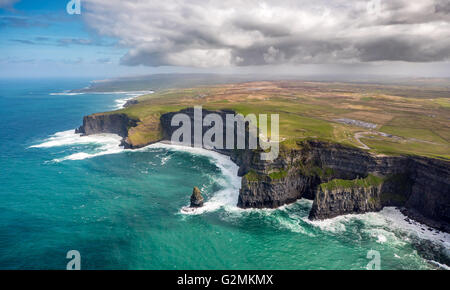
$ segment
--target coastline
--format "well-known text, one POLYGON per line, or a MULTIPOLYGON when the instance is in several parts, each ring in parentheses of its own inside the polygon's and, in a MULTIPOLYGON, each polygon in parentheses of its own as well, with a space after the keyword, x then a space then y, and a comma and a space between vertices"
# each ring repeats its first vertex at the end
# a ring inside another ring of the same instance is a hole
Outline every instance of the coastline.
MULTIPOLYGON (((89 136, 80 136, 79 138, 86 143, 99 142, 97 143, 108 142, 110 137, 115 136, 116 144, 119 150, 112 152, 105 152, 101 154, 93 156, 84 156, 84 158, 65 158, 57 162, 68 160, 81 160, 87 158, 93 158, 98 156, 116 154, 127 152, 135 152, 137 153, 144 152, 150 149, 163 149, 187 152, 193 154, 197 154, 209 157, 218 160, 227 160, 236 166, 234 172, 237 178, 237 169, 238 165, 228 155, 223 152, 216 150, 212 150, 200 147, 176 145, 167 140, 162 140, 137 149, 131 149, 119 148, 118 141, 121 137, 114 134, 99 134, 97 139, 90 139, 91 137, 95 137, 97 135, 89 136)), ((401 215, 401 219, 406 223, 410 225, 414 225, 419 229, 426 230, 432 232, 438 232, 448 236, 449 250, 450 248, 450 234, 438 229, 432 229, 419 221, 412 219, 403 213, 400 208, 392 207, 385 207, 389 209, 394 209, 397 213, 401 215)), ((325 225, 337 221, 355 217, 373 214, 382 213, 383 211, 378 212, 368 213, 359 213, 347 214, 336 217, 323 220, 316 220, 312 221, 308 220, 311 224, 320 225, 325 225)), ((273 209, 269 208, 264 209, 258 208, 239 208, 234 205, 234 209, 242 212, 261 211, 271 211, 282 210, 287 207, 291 206, 298 202, 302 202, 302 199, 292 202, 273 209)), ((75 143, 68 142, 63 144, 53 143, 49 141, 40 144, 31 146, 33 148, 45 148, 62 146, 72 144, 80 144, 75 141, 75 143)), ((312 204, 312 200, 304 199, 305 200, 312 204)), ((196 212, 200 214, 208 210, 196 212)), ((73 130, 68 130, 67 132, 73 132, 73 130)))
MULTIPOLYGON (((210 150, 202 148, 172 145, 170 141, 164 140, 148 145, 138 149, 130 149, 120 148, 119 139, 123 139, 121 137, 116 135, 114 145, 117 150, 114 152, 106 152, 96 155, 88 156, 77 155, 81 158, 69 158, 57 161, 72 160, 80 160, 86 158, 90 158, 98 156, 126 152, 139 152, 154 148, 169 147, 175 150, 207 152, 217 154, 230 159, 235 164, 239 164, 235 162, 237 161, 230 158, 230 154, 226 154, 226 152, 215 150, 210 150)), ((368 216, 371 217, 370 213, 364 214, 349 214, 334 218, 329 219, 322 221, 311 221, 311 224, 318 227, 322 224, 339 223, 340 220, 346 220, 355 218, 360 219, 364 219, 368 216)), ((292 203, 283 205, 283 206, 273 209, 242 209, 235 206, 229 207, 232 211, 239 215, 243 213, 255 212, 273 212, 284 211, 286 207, 289 207, 303 200, 297 200, 292 203)), ((413 232, 416 232, 419 238, 424 233, 419 229, 423 229, 427 232, 437 232, 427 228, 424 224, 412 222, 414 228, 413 232)), ((218 203, 209 209, 193 213, 196 214, 202 214, 205 212, 209 212, 214 211, 223 206, 223 204, 218 203)), ((96 138, 96 135, 90 136, 82 136, 78 135, 80 141, 89 143, 94 142, 88 138, 96 138)), ((406 221, 409 218, 397 209, 394 208, 399 218, 410 225, 412 225, 406 221)), ((106 140, 102 138, 109 136, 108 134, 97 136, 99 137, 97 142, 100 144, 106 140)), ((449 238, 447 233, 439 231, 437 233, 438 237, 442 234, 445 236, 444 241, 449 238)), ((34 148, 47 147, 42 145, 33 145, 34 148)), ((52 144, 47 144, 48 147, 57 146, 57 143, 52 144)), ((235 194, 238 193, 239 188, 237 188, 235 194)), ((383 210, 381 213, 373 213, 383 215, 383 210)), ((429 236, 422 239, 428 240, 429 236)), ((309 221, 309 219, 305 218, 305 222, 309 221)), ((392 210, 392 208, 387 208, 388 210, 392 210)), ((440 262, 433 261, 439 264, 440 262)), ((68 140, 67 146, 70 142, 68 140)), ((431 238, 433 238, 431 233, 431 238)))
MULTIPOLYGON (((424 218, 416 214, 414 218, 429 226, 435 227, 450 233, 450 225, 445 221, 449 214, 444 205, 450 203, 450 197, 446 193, 450 168, 448 162, 442 160, 413 156, 382 156, 337 143, 317 140, 305 140, 300 147, 281 152, 276 160, 269 162, 259 160, 258 153, 251 150, 213 150, 219 153, 228 155, 239 167, 238 175, 243 177, 237 206, 244 208, 273 208, 292 203, 303 197, 315 200, 310 215, 310 219, 325 219, 346 214, 378 211, 387 206, 405 207, 419 212, 424 218), (334 179, 344 184, 351 183, 348 188, 334 185, 334 179), (274 172, 281 172, 277 178, 271 177, 274 172), (331 181, 333 186, 321 186, 331 181)), ((178 112, 162 113, 160 120, 161 136, 152 141, 136 145, 128 134, 139 121, 129 118, 125 113, 96 114, 84 117, 83 124, 76 132, 86 135, 102 133, 116 133, 123 138, 122 144, 127 149, 136 149, 168 139, 177 128, 171 127, 171 117, 178 112)), ((193 110, 188 108, 179 111, 194 119, 193 110)), ((210 111, 204 110, 203 114, 216 113, 224 117, 224 111, 210 111)), ((203 126, 203 135, 209 128, 203 126)))
MULTIPOLYGON (((448 233, 432 229, 419 222, 412 221, 398 209, 394 207, 386 207, 382 211, 369 213, 355 214, 348 214, 325 220, 310 221, 306 215, 300 219, 303 223, 308 224, 320 230, 334 234, 345 232, 349 223, 360 221, 373 226, 374 236, 378 241, 378 243, 383 244, 387 242, 386 237, 390 240, 389 235, 389 231, 397 232, 402 236, 407 237, 419 245, 434 248, 442 248, 436 254, 450 252, 450 236, 448 233), (386 227, 390 231, 381 230, 376 229, 386 227)), ((205 207, 190 213, 184 213, 180 207, 178 214, 184 216, 201 215, 217 211, 222 209, 227 213, 226 215, 234 218, 256 214, 264 216, 287 212, 292 208, 296 207, 300 204, 306 204, 312 207, 312 201, 303 199, 298 200, 293 203, 284 205, 278 208, 270 209, 266 209, 250 208, 244 209, 237 207, 237 198, 240 184, 238 183, 220 192, 213 193, 212 200, 206 200, 205 207)), ((150 150, 159 149, 163 149, 186 152, 206 156, 217 161, 213 162, 220 168, 222 163, 216 160, 228 160, 228 164, 233 163, 235 168, 234 171, 234 178, 238 178, 237 173, 237 167, 230 157, 220 152, 201 148, 173 145, 168 141, 163 141, 137 149, 121 149, 116 152, 106 152, 100 155, 120 154, 127 152, 138 154, 150 150)), ((288 221, 284 221, 279 225, 290 231, 304 235, 313 235, 310 232, 305 230, 304 226, 298 223, 297 217, 288 221)), ((428 256, 423 258, 436 267, 444 269, 449 266, 435 257, 428 256)), ((64 161, 69 162, 76 159, 65 159, 64 161)), ((188 194, 186 194, 186 206, 188 203, 188 194)), ((98 136, 100 141, 105 136, 98 136)))

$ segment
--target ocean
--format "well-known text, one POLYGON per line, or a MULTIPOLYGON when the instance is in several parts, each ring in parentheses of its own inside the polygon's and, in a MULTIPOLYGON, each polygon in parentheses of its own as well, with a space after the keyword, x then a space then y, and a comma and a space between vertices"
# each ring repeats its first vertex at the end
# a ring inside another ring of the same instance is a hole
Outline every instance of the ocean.
POLYGON ((55 79, 50 80, 0 80, 0 87, 0 216, 0 269, 66 269, 68 251, 77 250, 81 254, 81 269, 365 269, 371 260, 370 250, 379 252, 381 269, 449 269, 445 262, 450 260, 450 236, 413 222, 409 223, 397 208, 385 208, 382 212, 344 216, 324 221, 311 222, 307 218, 312 202, 305 199, 278 209, 255 210, 243 210, 236 207, 240 182, 236 165, 225 156, 207 150, 156 144, 135 151, 119 148, 120 138, 110 134, 82 137, 74 133, 74 129, 82 124, 83 115, 120 108, 127 100, 144 92, 137 92, 69 94, 69 90, 88 86, 89 79, 69 80, 55 79), (206 199, 205 207, 187 215, 181 209, 188 204, 193 186, 199 186, 206 199))

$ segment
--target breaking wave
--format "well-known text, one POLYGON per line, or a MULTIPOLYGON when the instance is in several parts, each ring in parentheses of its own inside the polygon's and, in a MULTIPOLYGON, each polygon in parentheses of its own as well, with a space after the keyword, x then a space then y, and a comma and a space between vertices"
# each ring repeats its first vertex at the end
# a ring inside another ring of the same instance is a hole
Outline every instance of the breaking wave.
POLYGON ((68 91, 67 92, 55 93, 50 93, 50 95, 55 96, 69 96, 82 95, 85 93, 75 93, 68 91))
POLYGON ((58 132, 46 139, 42 143, 28 147, 30 148, 48 148, 68 146, 93 144, 99 146, 91 152, 80 152, 72 154, 62 158, 53 159, 56 162, 61 162, 67 160, 81 160, 109 154, 115 154, 123 152, 124 150, 122 146, 120 146, 122 138, 120 136, 113 134, 102 134, 86 136, 81 136, 81 134, 77 134, 74 130, 67 130, 69 131, 58 132))
POLYGON ((102 95, 106 94, 115 95, 124 95, 124 97, 119 99, 116 99, 114 105, 111 107, 117 110, 123 108, 127 101, 131 100, 140 96, 141 96, 154 93, 154 91, 126 91, 104 92, 91 92, 87 93, 83 92, 73 92, 69 90, 67 90, 68 91, 54 93, 50 93, 50 95, 55 96, 72 96, 88 94, 97 95, 102 95))
MULTIPOLYGON (((122 137, 112 134, 103 134, 84 136, 74 133, 74 130, 59 132, 46 139, 41 143, 36 145, 30 146, 30 148, 49 148, 56 147, 93 144, 98 146, 95 152, 80 152, 72 154, 62 158, 53 159, 54 162, 60 162, 70 160, 81 160, 100 156, 125 152, 136 152, 134 153, 149 151, 156 149, 164 149, 168 151, 180 151, 189 153, 195 155, 205 156, 213 160, 214 164, 220 169, 222 176, 214 180, 223 188, 213 194, 205 203, 203 207, 189 211, 180 209, 180 213, 185 214, 200 214, 213 211, 223 207, 233 210, 237 210, 237 205, 241 179, 238 175, 238 166, 227 156, 211 151, 200 148, 196 148, 160 143, 153 144, 140 149, 133 150, 125 149, 120 145, 122 137)), ((169 156, 160 157, 162 167, 171 157, 169 156)))
POLYGON ((129 92, 116 92, 114 93, 120 94, 124 94, 126 97, 119 99, 115 100, 115 103, 114 108, 116 109, 120 109, 124 108, 124 107, 127 102, 128 101, 136 98, 140 96, 155 93, 152 91, 133 91, 129 92))
MULTIPOLYGON (((216 152, 200 148, 187 147, 183 146, 160 143, 156 143, 135 151, 143 151, 157 149, 164 149, 170 151, 180 151, 189 153, 195 155, 205 156, 213 160, 215 165, 219 168, 222 174, 220 178, 215 179, 216 182, 220 184, 223 189, 213 193, 209 199, 205 202, 203 207, 194 209, 187 210, 188 205, 179 211, 180 214, 195 215, 215 211, 221 208, 224 208, 228 210, 232 210, 237 209, 237 206, 239 191, 241 184, 241 178, 237 175, 239 167, 227 156, 216 152)), ((161 163, 166 163, 163 159, 161 163)))
POLYGON ((378 243, 383 244, 388 244, 392 246, 401 246, 407 243, 413 244, 417 249, 421 250, 422 254, 430 264, 442 269, 447 269, 449 266, 433 260, 441 258, 441 260, 450 261, 450 234, 428 227, 418 222, 408 219, 398 208, 392 207, 385 207, 382 211, 362 214, 351 214, 337 217, 321 221, 311 221, 304 217, 304 221, 315 227, 319 228, 320 230, 334 234, 341 234, 355 229, 354 223, 361 222, 364 226, 358 234, 368 235, 378 243))

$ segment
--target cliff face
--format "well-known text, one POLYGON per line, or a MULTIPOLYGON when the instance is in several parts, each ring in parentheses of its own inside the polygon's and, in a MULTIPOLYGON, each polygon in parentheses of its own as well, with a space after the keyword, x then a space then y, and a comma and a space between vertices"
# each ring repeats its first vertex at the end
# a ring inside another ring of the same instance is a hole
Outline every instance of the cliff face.
POLYGON ((281 171, 277 172, 273 172, 269 175, 260 174, 252 171, 242 178, 242 185, 240 191, 238 202, 238 207, 245 208, 274 208, 294 202, 303 197, 310 188, 313 181, 311 177, 302 176, 293 172, 287 172, 281 171))
POLYGON ((324 219, 338 216, 344 214, 372 212, 381 210, 385 206, 404 206, 410 195, 411 181, 406 174, 398 174, 385 177, 379 177, 371 175, 365 178, 350 180, 333 180, 322 184, 317 188, 313 206, 310 213, 310 219, 324 219))
POLYGON ((411 156, 375 156, 359 149, 326 142, 314 141, 303 141, 299 149, 281 152, 279 158, 273 162, 263 164, 259 163, 255 166, 250 166, 248 173, 243 177, 238 206, 245 208, 250 207, 275 207, 285 204, 302 197, 314 200, 309 219, 325 219, 351 213, 362 213, 381 210, 385 206, 396 206, 405 208, 404 213, 422 222, 446 231, 450 231, 450 164, 446 161, 411 156))
MULTIPOLYGON (((419 214, 436 221, 444 221, 448 224, 450 224, 450 166, 448 162, 424 158, 414 158, 410 164, 411 168, 411 181, 412 179, 411 195, 405 205, 407 209, 409 209, 411 216, 419 214)), ((449 231, 450 227, 446 230, 449 231)))
MULTIPOLYGON (((309 219, 324 219, 350 213, 361 213, 380 210, 385 206, 395 206, 404 207, 406 215, 427 224, 450 232, 450 162, 427 158, 404 156, 376 156, 362 150, 333 143, 310 140, 301 141, 294 149, 283 149, 276 161, 261 161, 258 150, 234 150, 220 149, 214 150, 227 155, 239 166, 239 176, 243 177, 237 206, 244 208, 275 208, 295 201, 302 197, 314 200, 309 219)), ((125 146, 129 128, 134 126, 138 123, 123 114, 90 115, 84 118, 83 125, 76 131, 87 135, 101 133, 114 133, 123 137, 125 146)), ((162 114, 160 120, 163 140, 170 140, 172 134, 178 127, 171 127, 171 120, 175 113, 162 114)), ((180 111, 190 117, 193 131, 194 113, 193 108, 180 111)), ((231 111, 212 112, 203 110, 203 116, 209 113, 215 113, 221 116, 225 123, 225 115, 231 111)), ((203 127, 202 136, 207 130, 211 127, 203 127)), ((225 128, 223 134, 224 143, 226 141, 225 128)))
POLYGON ((358 213, 362 213, 381 210, 383 206, 381 202, 381 186, 373 186, 369 187, 363 187, 347 188, 328 190, 318 190, 310 214, 310 219, 325 219, 334 217, 345 214, 358 213))
MULTIPOLYGON (((194 139, 194 127, 195 123, 194 118, 194 108, 189 108, 176 112, 163 114, 160 118, 160 121, 163 132, 163 140, 171 140, 172 134, 181 126, 171 126, 171 122, 173 117, 177 114, 182 114, 186 115, 190 118, 191 122, 191 144, 193 145, 195 140, 194 139)), ((202 110, 202 120, 207 115, 213 113, 219 115, 225 124, 226 114, 234 114, 234 111, 214 111, 202 110)), ((213 126, 204 126, 200 125, 202 128, 202 132, 201 137, 213 126)), ((224 124, 223 128, 222 137, 225 142, 226 139, 226 127, 224 124)))
POLYGON ((76 129, 76 133, 80 133, 84 135, 88 135, 105 133, 109 133, 116 134, 124 138, 128 137, 128 132, 129 128, 137 125, 137 120, 130 119, 126 114, 104 114, 100 115, 91 115, 83 117, 83 125, 76 129))

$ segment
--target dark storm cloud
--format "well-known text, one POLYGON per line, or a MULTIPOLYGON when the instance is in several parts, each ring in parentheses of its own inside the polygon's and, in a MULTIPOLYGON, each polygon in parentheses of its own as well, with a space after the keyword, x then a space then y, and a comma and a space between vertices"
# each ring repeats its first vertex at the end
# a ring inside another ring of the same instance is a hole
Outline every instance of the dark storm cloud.
POLYGON ((450 55, 450 40, 445 40, 433 45, 429 45, 429 43, 435 41, 431 39, 425 38, 398 37, 400 38, 392 38, 378 39, 375 41, 370 41, 366 43, 358 44, 357 48, 360 53, 360 57, 362 61, 371 62, 369 61, 392 60, 399 60, 409 62, 429 62, 449 59, 450 55))
POLYGON ((205 67, 271 65, 286 64, 323 64, 358 63, 382 61, 435 62, 450 60, 450 0, 424 0, 420 1, 398 0, 325 0, 307 1, 303 0, 265 1, 249 0, 209 1, 193 0, 189 1, 85 0, 86 12, 84 16, 87 23, 101 34, 118 38, 121 46, 130 49, 121 59, 121 64, 132 65, 161 66, 165 65, 205 67))
POLYGON ((233 56, 238 59, 243 60, 237 65, 245 66, 265 64, 290 63, 322 63, 330 61, 330 54, 334 58, 339 55, 343 56, 346 52, 346 47, 337 41, 326 41, 306 39, 291 39, 290 38, 280 42, 275 46, 265 44, 261 45, 257 45, 244 49, 235 50, 233 56))
POLYGON ((417 1, 396 0, 392 1, 385 1, 379 6, 380 12, 377 18, 376 24, 381 25, 397 25, 408 24, 431 23, 440 21, 449 22, 450 18, 448 11, 450 3, 448 0, 437 0, 417 1))
POLYGON ((147 50, 143 49, 139 49, 132 52, 127 53, 125 56, 123 56, 120 62, 122 64, 132 66, 142 65, 151 66, 161 66, 166 64, 168 60, 165 60, 165 55, 164 53, 154 52, 148 52, 147 50))
POLYGON ((450 1, 446 0, 440 0, 442 1, 437 1, 435 5, 435 12, 437 13, 448 14, 446 15, 450 14, 450 1))

